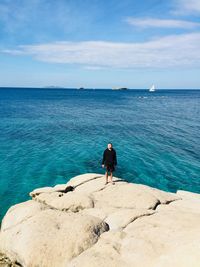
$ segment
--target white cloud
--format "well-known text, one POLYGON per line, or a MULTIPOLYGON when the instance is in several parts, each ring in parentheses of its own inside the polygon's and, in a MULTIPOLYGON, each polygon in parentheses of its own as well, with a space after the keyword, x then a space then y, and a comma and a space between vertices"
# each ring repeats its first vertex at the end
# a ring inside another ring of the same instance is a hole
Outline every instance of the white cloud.
POLYGON ((58 42, 46 44, 32 45, 25 45, 13 50, 8 50, 0 51, 13 55, 24 55, 31 56, 40 61, 52 63, 75 64, 90 68, 131 68, 152 68, 187 67, 196 66, 200 67, 200 54, 199 49, 200 37, 200 33, 193 33, 189 34, 175 35, 160 38, 140 43, 121 43, 98 41, 76 42, 58 42))
POLYGON ((200 23, 197 23, 189 21, 183 20, 167 19, 163 19, 145 18, 137 18, 139 19, 131 18, 127 18, 126 21, 131 25, 141 28, 152 28, 150 27, 157 28, 174 28, 191 29, 200 26, 200 23))
POLYGON ((173 13, 178 14, 186 15, 189 14, 196 14, 200 13, 200 0, 175 0, 175 8, 173 12, 173 13))

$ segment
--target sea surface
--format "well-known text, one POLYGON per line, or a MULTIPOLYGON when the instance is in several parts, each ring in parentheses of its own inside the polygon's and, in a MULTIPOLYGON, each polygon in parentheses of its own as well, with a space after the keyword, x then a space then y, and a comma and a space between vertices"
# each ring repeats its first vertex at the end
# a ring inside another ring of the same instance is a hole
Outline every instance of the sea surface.
POLYGON ((118 162, 115 175, 134 183, 141 183, 171 192, 181 189, 200 193, 200 90, 157 90, 154 94, 144 90, 129 90, 125 91, 103 90, 43 89, 17 88, 0 88, 0 220, 10 206, 16 203, 29 199, 28 193, 36 188, 46 186, 53 186, 60 183, 65 183, 73 176, 89 172, 105 173, 101 166, 102 154, 108 142, 112 142, 117 152, 118 162))

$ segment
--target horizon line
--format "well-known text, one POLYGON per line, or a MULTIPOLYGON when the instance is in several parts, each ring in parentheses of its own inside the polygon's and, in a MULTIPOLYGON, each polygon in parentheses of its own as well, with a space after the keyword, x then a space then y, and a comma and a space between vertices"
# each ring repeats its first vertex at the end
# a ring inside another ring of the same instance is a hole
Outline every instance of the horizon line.
MULTIPOLYGON (((108 87, 103 88, 101 87, 96 88, 90 87, 84 87, 83 90, 80 90, 80 87, 71 87, 53 86, 40 86, 42 87, 36 86, 0 86, 0 89, 35 89, 52 90, 78 90, 82 91, 87 90, 108 90, 117 91, 121 91, 123 90, 119 90, 108 87)), ((156 91, 161 90, 200 90, 200 88, 157 88, 156 91)), ((149 88, 130 88, 124 87, 128 89, 124 91, 133 90, 149 90, 149 88)))

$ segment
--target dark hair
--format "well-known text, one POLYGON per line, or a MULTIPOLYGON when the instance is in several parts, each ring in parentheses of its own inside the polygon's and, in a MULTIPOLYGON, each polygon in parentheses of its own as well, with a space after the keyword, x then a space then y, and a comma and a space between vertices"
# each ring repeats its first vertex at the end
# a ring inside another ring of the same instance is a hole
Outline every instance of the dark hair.
POLYGON ((112 145, 112 143, 111 142, 107 143, 112 145))

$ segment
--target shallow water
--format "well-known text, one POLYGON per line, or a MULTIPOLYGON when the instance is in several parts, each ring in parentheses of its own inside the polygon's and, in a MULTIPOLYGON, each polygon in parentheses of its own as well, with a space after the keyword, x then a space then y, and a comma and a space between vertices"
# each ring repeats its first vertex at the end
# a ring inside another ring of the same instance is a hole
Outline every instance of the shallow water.
POLYGON ((11 205, 28 199, 28 193, 35 188, 45 186, 50 186, 60 183, 65 183, 73 176, 88 172, 104 173, 101 167, 102 154, 108 142, 112 142, 117 152, 118 158, 118 165, 115 175, 135 183, 143 183, 161 189, 174 192, 178 189, 187 190, 200 193, 200 90, 159 90, 153 93, 143 90, 114 91, 110 90, 75 90, 53 89, 23 89, 1 88, 0 94, 0 220, 11 205))

